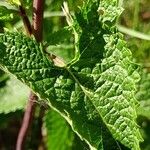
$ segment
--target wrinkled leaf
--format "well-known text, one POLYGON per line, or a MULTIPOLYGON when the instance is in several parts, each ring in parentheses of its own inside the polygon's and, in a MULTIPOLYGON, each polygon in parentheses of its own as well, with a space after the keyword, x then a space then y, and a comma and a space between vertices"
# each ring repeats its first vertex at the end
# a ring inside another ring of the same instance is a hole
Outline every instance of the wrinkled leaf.
POLYGON ((109 1, 101 1, 100 5, 98 0, 94 0, 92 1, 86 1, 84 5, 74 18, 72 28, 75 35, 75 39, 76 54, 73 62, 66 66, 56 65, 55 61, 58 58, 53 58, 46 55, 41 45, 40 45, 33 39, 29 38, 22 34, 16 33, 6 33, 1 36, 1 41, 0 60, 2 68, 7 72, 11 72, 13 74, 20 80, 26 84, 42 99, 49 100, 51 107, 60 113, 69 123, 74 131, 83 139, 88 143, 91 149, 106 150, 114 150, 121 149, 122 145, 120 143, 133 150, 139 150, 139 143, 142 139, 135 121, 136 117, 136 105, 137 103, 135 97, 136 83, 139 79, 139 75, 137 72, 137 66, 132 61, 132 56, 123 39, 122 35, 118 32, 114 23, 116 19, 122 10, 117 5, 117 0, 109 1), (105 12, 104 15, 100 15, 98 11, 101 7, 105 8, 105 12), (111 8, 113 12, 113 18, 111 17, 111 8))

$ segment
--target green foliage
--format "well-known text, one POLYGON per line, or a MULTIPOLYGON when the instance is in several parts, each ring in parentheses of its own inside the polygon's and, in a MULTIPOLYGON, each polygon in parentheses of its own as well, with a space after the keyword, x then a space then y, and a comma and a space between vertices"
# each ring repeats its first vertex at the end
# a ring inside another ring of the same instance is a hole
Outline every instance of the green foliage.
POLYGON ((136 95, 136 97, 140 102, 140 107, 138 109, 139 116, 140 115, 144 116, 150 119, 150 74, 145 70, 143 70, 141 74, 141 79, 138 85, 138 91, 136 95))
POLYGON ((0 69, 0 88, 2 88, 5 84, 6 80, 8 79, 8 75, 5 73, 0 69))
POLYGON ((147 69, 141 69, 141 79, 138 85, 136 96, 137 99, 140 103, 140 105, 137 110, 138 116, 138 122, 141 127, 141 130, 140 128, 142 135, 143 139, 144 137, 144 141, 141 145, 141 149, 144 150, 149 150, 150 148, 149 142, 150 136, 149 128, 150 122, 150 90, 149 92, 150 88, 150 74, 147 69))
POLYGON ((142 139, 135 121, 136 117, 136 105, 137 103, 135 97, 136 84, 139 79, 139 75, 137 72, 137 66, 132 61, 132 56, 124 41, 122 35, 117 30, 115 24, 116 20, 122 11, 122 8, 118 7, 117 0, 105 0, 101 1, 97 0, 92 1, 88 0, 84 4, 80 11, 75 16, 70 27, 73 31, 75 36, 75 45, 76 51, 74 61, 63 66, 58 62, 62 62, 57 57, 53 58, 45 53, 43 47, 37 43, 34 39, 29 38, 22 34, 16 32, 12 33, 6 32, 0 36, 0 42, 3 47, 0 51, 3 55, 0 56, 1 67, 7 72, 10 72, 27 85, 42 99, 49 100, 50 106, 60 113, 66 119, 73 129, 80 137, 86 141, 91 149, 105 150, 109 148, 113 150, 121 149, 122 145, 120 143, 133 150, 139 150, 139 143, 142 139))
POLYGON ((46 115, 44 120, 47 131, 47 146, 48 150, 71 150, 72 145, 73 143, 74 135, 67 123, 59 114, 51 110, 46 114, 46 115))
POLYGON ((6 1, 12 5, 16 5, 17 6, 21 5, 20 0, 8 0, 6 1))
POLYGON ((31 8, 33 1, 31 0, 20 0, 23 6, 27 9, 31 9, 31 8))
POLYGON ((14 17, 14 12, 13 14, 14 10, 10 9, 8 9, 8 8, 4 6, 0 6, 0 20, 9 21, 13 19, 14 17))
POLYGON ((1 86, 0 91, 0 113, 6 113, 4 114, 11 112, 15 112, 15 111, 20 109, 20 110, 25 108, 27 98, 28 98, 29 93, 29 89, 19 81, 17 80, 13 77, 11 77, 6 83, 5 87, 2 88, 1 86))
POLYGON ((65 62, 69 62, 73 59, 74 55, 73 56, 74 48, 73 42, 70 37, 72 36, 71 33, 72 32, 68 32, 68 28, 65 28, 61 29, 49 35, 49 37, 48 37, 46 42, 48 42, 45 44, 49 46, 46 48, 46 52, 54 54, 57 56, 59 56, 65 60, 65 62))

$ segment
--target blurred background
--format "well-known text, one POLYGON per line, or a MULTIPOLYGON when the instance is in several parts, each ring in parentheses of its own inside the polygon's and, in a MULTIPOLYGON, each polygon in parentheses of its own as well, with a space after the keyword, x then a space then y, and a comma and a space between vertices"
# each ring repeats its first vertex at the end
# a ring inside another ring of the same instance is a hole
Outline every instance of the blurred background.
MULTIPOLYGON (((140 75, 143 77, 140 82, 142 85, 137 85, 138 90, 136 96, 139 101, 141 105, 138 109, 138 116, 137 120, 142 134, 144 138, 144 142, 140 144, 142 150, 150 150, 150 76, 148 72, 150 71, 150 0, 124 0, 124 2, 120 0, 120 5, 123 5, 124 11, 121 16, 118 20, 117 26, 119 31, 123 33, 127 42, 128 46, 133 53, 134 61, 144 68, 144 73, 140 75)), ((46 105, 42 100, 37 102, 36 112, 32 126, 29 132, 25 146, 25 149, 29 150, 83 150, 88 148, 85 143, 82 143, 78 137, 73 133, 66 122, 57 114, 51 110, 47 111, 46 105), (44 117, 41 117, 41 108, 45 113, 44 117), (60 140, 59 136, 60 134, 64 135, 60 140), (56 143, 59 142, 60 146, 56 143), (53 139, 57 139, 54 142, 53 139), (67 139, 66 141, 65 135, 67 139), (55 146, 57 145, 57 149, 55 146)), ((30 90, 25 86, 21 83, 12 77, 6 74, 0 69, 0 150, 14 150, 15 148, 17 137, 21 124, 24 112, 28 98, 30 90)), ((61 36, 57 37, 57 31, 62 29, 66 24, 67 26, 65 18, 63 15, 61 7, 63 3, 63 0, 45 0, 44 25, 44 41, 51 41, 48 51, 49 51, 62 57, 67 61, 71 60, 74 56, 73 45, 73 38, 71 34, 63 30, 61 36), (56 35, 53 41, 54 35, 51 36, 54 31, 56 35), (65 49, 63 52, 60 50, 65 49), (58 44, 61 43, 61 46, 58 44)), ((14 30, 14 26, 18 31, 24 31, 23 25, 19 15, 15 15, 11 17, 6 18, 5 21, 1 18, 5 11, 0 10, 0 32, 3 32, 4 27, 10 30, 14 30)), ((67 0, 71 12, 78 11, 78 6, 82 5, 83 0, 67 0)), ((32 17, 32 5, 30 0, 25 0, 25 5, 28 15, 31 20, 32 17)), ((1 0, 0 5, 5 3, 5 1, 1 0)))

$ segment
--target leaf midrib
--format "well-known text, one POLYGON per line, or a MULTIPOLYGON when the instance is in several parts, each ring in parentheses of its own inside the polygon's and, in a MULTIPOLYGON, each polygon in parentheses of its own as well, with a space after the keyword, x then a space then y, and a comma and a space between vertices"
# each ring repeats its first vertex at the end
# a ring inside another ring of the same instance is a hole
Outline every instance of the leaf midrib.
MULTIPOLYGON (((85 86, 82 86, 78 80, 74 75, 72 71, 68 68, 67 67, 65 68, 73 78, 75 81, 80 87, 84 93, 88 98, 91 102, 95 108, 97 112, 100 116, 102 120, 107 127, 109 129, 109 127, 108 127, 106 122, 105 122, 103 117, 102 116, 99 112, 97 108, 93 102, 89 94, 87 94, 92 92, 87 91, 84 87, 85 86)), ((119 149, 120 150, 121 150, 121 147, 120 147, 118 142, 114 139, 117 144, 117 145, 119 149)), ((93 94, 94 93, 92 93, 92 94, 93 94)), ((109 131, 110 131, 111 130, 109 130, 109 131)))
MULTIPOLYGON (((90 93, 94 95, 92 91, 92 93, 88 91, 83 87, 85 86, 82 86, 80 82, 78 80, 74 75, 72 71, 68 68, 67 67, 65 68, 73 78, 75 81, 80 87, 84 93, 88 98, 91 102, 100 116, 102 119, 105 125, 107 126, 107 124, 104 120, 102 116, 99 112, 97 108, 93 102, 89 94, 87 93, 90 93)), ((109 129, 109 128, 108 127, 108 129, 109 129)))

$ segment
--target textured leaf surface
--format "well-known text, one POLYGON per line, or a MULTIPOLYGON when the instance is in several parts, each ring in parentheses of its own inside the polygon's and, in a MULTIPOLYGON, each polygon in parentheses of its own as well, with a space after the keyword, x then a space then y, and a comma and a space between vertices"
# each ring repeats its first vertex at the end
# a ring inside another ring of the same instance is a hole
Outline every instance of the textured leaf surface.
POLYGON ((6 86, 2 88, 0 88, 0 113, 6 113, 13 112, 20 109, 24 109, 26 104, 27 98, 28 100, 29 89, 30 88, 28 88, 19 81, 17 80, 13 77, 11 77, 11 79, 7 81, 6 86))
MULTIPOLYGON (((44 55, 42 50, 40 46, 33 40, 24 36, 23 34, 13 33, 8 33, 1 37, 4 41, 3 50, 1 45, 2 54, 0 60, 3 65, 3 69, 9 71, 15 75, 24 82, 36 92, 42 99, 46 99, 50 100, 52 106, 56 108, 60 111, 72 126, 76 132, 79 132, 82 137, 92 142, 95 147, 101 143, 101 128, 97 127, 95 129, 95 124, 88 123, 86 122, 88 117, 87 114, 86 109, 90 109, 85 107, 85 103, 83 99, 84 94, 77 82, 76 84, 66 69, 61 69, 54 66, 52 62, 44 55), (15 43, 15 46, 11 46, 15 43), (23 44, 26 43, 26 45, 23 44)), ((95 110, 92 106, 93 109, 89 111, 89 115, 95 110)), ((99 119, 95 121, 99 123, 99 119)))
POLYGON ((4 70, 13 73, 19 79, 24 82, 36 93, 43 99, 49 100, 52 107, 63 115, 70 124, 75 132, 88 143, 91 149, 108 150, 108 149, 113 150, 121 149, 121 145, 117 141, 121 142, 125 146, 133 150, 139 150, 139 141, 141 141, 141 136, 135 121, 136 117, 135 104, 136 106, 135 91, 135 84, 139 79, 138 73, 136 72, 137 66, 132 63, 132 56, 130 51, 123 40, 122 35, 117 30, 114 24, 116 19, 122 10, 117 5, 117 0, 109 1, 101 1, 99 6, 99 0, 94 0, 92 1, 86 1, 79 13, 75 16, 72 28, 77 36, 76 39, 76 45, 77 51, 75 58, 79 57, 74 63, 68 67, 56 67, 53 62, 44 53, 42 47, 33 40, 24 36, 23 34, 15 33, 7 33, 1 36, 1 50, 0 61, 4 70), (116 142, 113 137, 117 140, 116 142))
POLYGON ((48 150, 71 150, 72 144, 74 137, 73 133, 68 125, 68 123, 57 113, 51 110, 52 111, 47 112, 46 116, 45 117, 45 124, 47 132, 47 146, 48 150))

